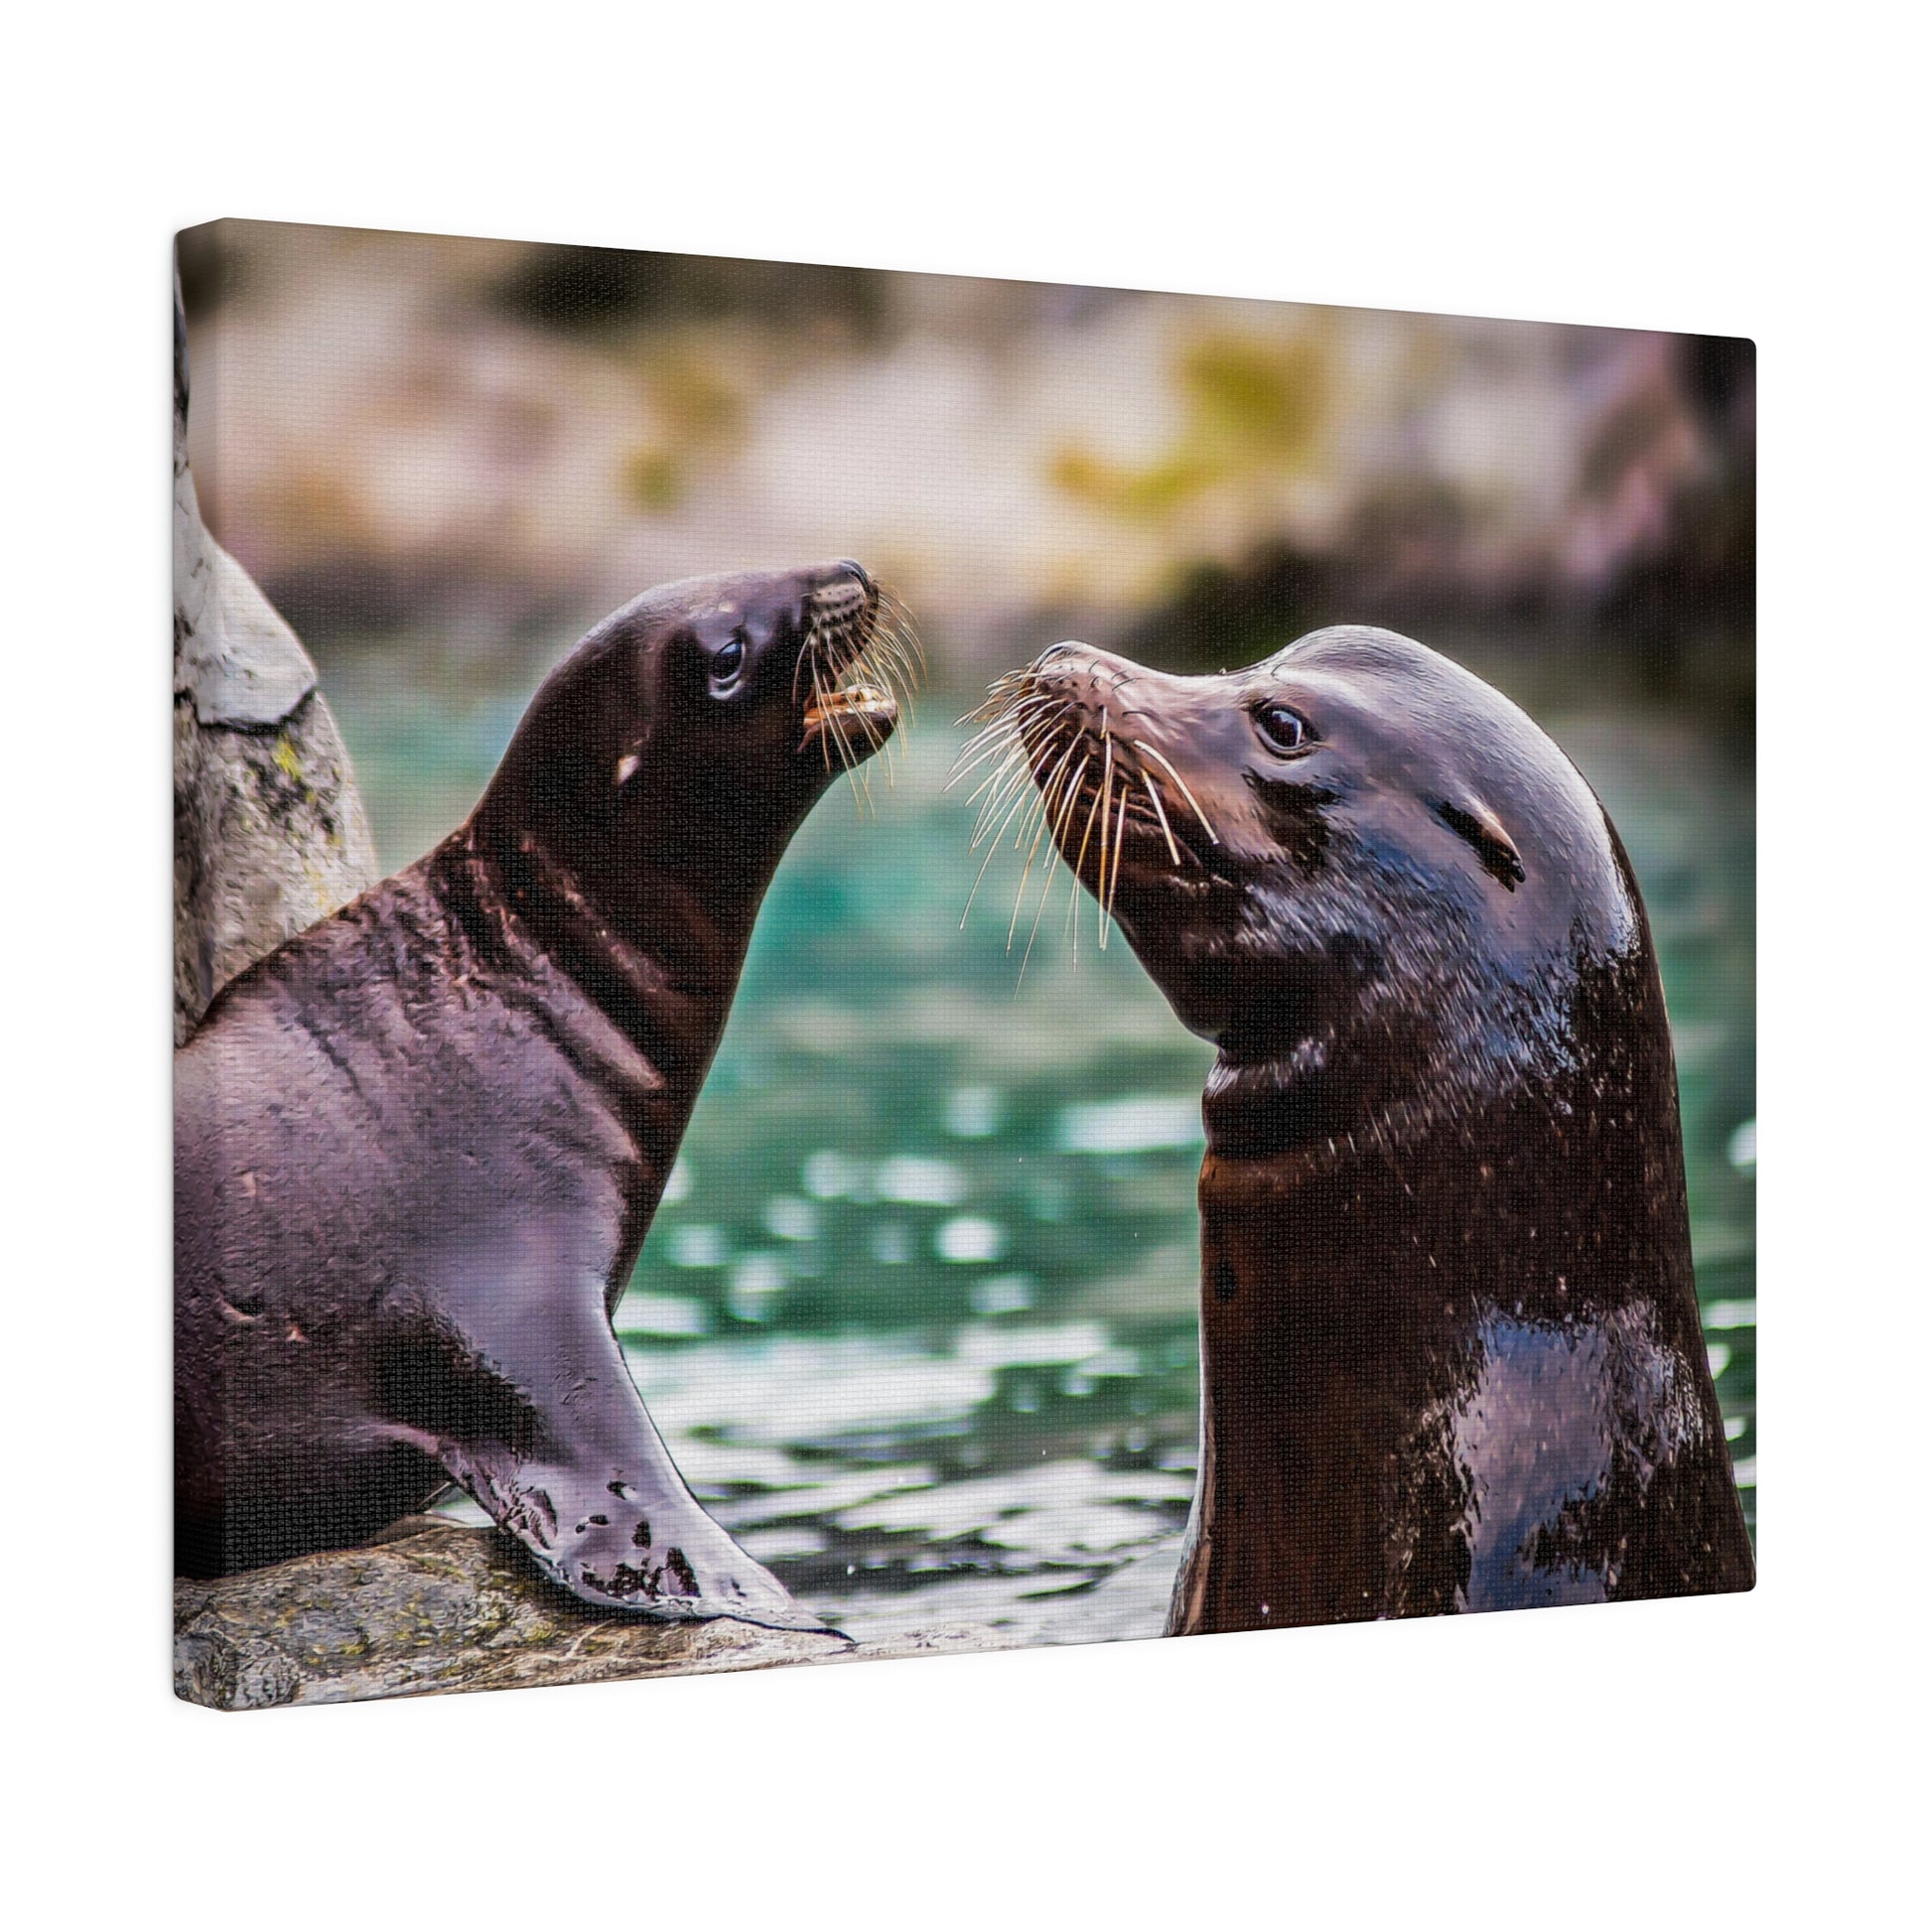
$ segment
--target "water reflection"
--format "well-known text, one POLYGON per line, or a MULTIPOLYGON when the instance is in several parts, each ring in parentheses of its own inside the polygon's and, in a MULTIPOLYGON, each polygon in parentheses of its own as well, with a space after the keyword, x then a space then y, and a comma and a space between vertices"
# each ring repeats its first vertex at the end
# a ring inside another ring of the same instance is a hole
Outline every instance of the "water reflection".
POLYGON ((1115 1633, 1124 1604, 1085 1601, 1132 1564, 1159 1571, 1145 1593, 1146 1635, 1158 1626, 1194 1476, 1189 1432, 1149 1428, 1132 1386, 1145 1378, 1140 1351, 1118 1345, 1105 1322, 1087 1319, 1047 1323, 969 1320, 936 1349, 866 1335, 722 1342, 675 1350, 628 1342, 632 1371, 682 1465, 719 1518, 801 1596, 855 1635, 881 1635, 935 1621, 989 1623, 1017 1642, 1115 1633))

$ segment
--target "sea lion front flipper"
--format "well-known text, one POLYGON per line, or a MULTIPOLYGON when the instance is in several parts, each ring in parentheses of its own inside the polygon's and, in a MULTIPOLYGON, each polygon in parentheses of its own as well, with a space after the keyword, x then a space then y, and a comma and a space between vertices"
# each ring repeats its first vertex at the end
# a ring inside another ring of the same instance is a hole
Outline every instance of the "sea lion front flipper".
POLYGON ((395 1397, 388 1405, 396 1423, 434 1435, 438 1459, 503 1530, 517 1537, 556 1580, 585 1601, 670 1619, 731 1617, 769 1627, 818 1630, 826 1627, 706 1514, 683 1480, 632 1383, 605 1313, 601 1282, 564 1297, 502 1295, 481 1315, 466 1310, 467 1340, 442 1323, 427 1345, 437 1360, 425 1363, 419 1337, 401 1344, 400 1358, 417 1366, 389 1378, 395 1397))

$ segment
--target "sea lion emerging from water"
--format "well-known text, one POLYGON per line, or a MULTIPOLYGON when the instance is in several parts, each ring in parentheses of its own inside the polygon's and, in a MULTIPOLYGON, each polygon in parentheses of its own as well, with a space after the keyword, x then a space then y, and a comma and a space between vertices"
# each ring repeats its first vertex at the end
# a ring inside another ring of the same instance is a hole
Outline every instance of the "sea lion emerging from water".
POLYGON ((177 1566, 191 1575, 221 1574, 363 1540, 455 1479, 581 1598, 663 1615, 817 1626, 705 1513, 679 1476, 628 1376, 611 1324, 731 1005, 759 904, 789 838, 835 775, 883 745, 897 720, 891 684, 909 670, 903 633, 856 563, 786 573, 694 580, 651 591, 599 624, 543 683, 472 818, 429 856, 283 946, 226 987, 177 1060, 177 1566))
POLYGON ((1754 1572, 1695 1300, 1673 1050, 1648 926, 1629 863, 1600 803, 1558 748, 1517 708, 1459 666, 1397 634, 1354 626, 1318 630, 1247 671, 1171 677, 1084 645, 1061 644, 996 686, 981 756, 996 759, 992 819, 1022 798, 1098 903, 1101 935, 1114 920, 1184 1025, 1219 1047, 1203 1101, 1200 1473, 1168 1629, 1173 1633, 1746 1588, 1754 1572))

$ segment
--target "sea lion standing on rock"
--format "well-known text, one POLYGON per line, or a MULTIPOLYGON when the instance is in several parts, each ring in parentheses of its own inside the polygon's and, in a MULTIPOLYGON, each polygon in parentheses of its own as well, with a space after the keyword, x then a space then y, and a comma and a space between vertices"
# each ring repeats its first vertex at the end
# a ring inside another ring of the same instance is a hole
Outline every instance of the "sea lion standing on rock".
POLYGON ((883 745, 897 720, 892 685, 909 673, 908 636, 862 568, 846 562, 784 574, 699 579, 652 591, 601 622, 545 680, 471 820, 426 858, 295 938, 228 984, 176 1060, 177 1568, 206 1577, 360 1542, 455 1479, 581 1598, 661 1615, 819 1627, 703 1512, 676 1470, 627 1374, 611 1324, 725 1023, 759 903, 790 837, 833 778, 883 745))
POLYGON ((1097 901, 1101 936, 1115 921, 1182 1022, 1220 1049, 1203 1097, 1200 1473, 1168 1629, 1181 1633, 1748 1588, 1754 1572, 1695 1298, 1673 1050, 1647 922, 1627 857, 1597 798, 1558 748, 1517 708, 1461 667, 1393 632, 1356 626, 1318 630, 1247 671, 1172 677, 1084 645, 1061 644, 996 686, 979 755, 995 762, 989 824, 1021 800, 1097 901))

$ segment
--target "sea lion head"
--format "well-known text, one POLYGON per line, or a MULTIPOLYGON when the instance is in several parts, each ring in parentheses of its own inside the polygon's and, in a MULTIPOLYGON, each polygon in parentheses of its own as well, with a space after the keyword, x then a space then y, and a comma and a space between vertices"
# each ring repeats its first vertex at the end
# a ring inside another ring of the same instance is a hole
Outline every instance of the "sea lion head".
MULTIPOLYGON (((1387 629, 1343 626, 1317 630, 1250 668, 1211 676, 1171 676, 1085 644, 1061 643, 994 688, 988 732, 1005 735, 1030 769, 1041 815, 1060 854, 1120 929, 1184 1024, 1221 1047, 1223 1069, 1269 1066, 1274 1086, 1308 1085, 1354 1054, 1349 1086, 1463 1079, 1528 1052, 1563 1053, 1561 999, 1587 962, 1611 960, 1639 941, 1642 913, 1620 845, 1591 789, 1549 738, 1508 699, 1450 660, 1387 629)), ((1309 1126, 1362 1112, 1311 1111, 1309 1126)))
POLYGON ((610 906, 634 896, 639 873, 708 881, 708 900, 729 900, 734 881, 760 892, 790 836, 825 788, 883 749, 897 725, 899 697, 912 680, 915 646, 898 606, 857 562, 842 561, 777 573, 741 573, 672 583, 645 593, 597 624, 547 677, 527 711, 474 820, 483 842, 505 855, 533 852, 571 875, 593 900, 610 906))

